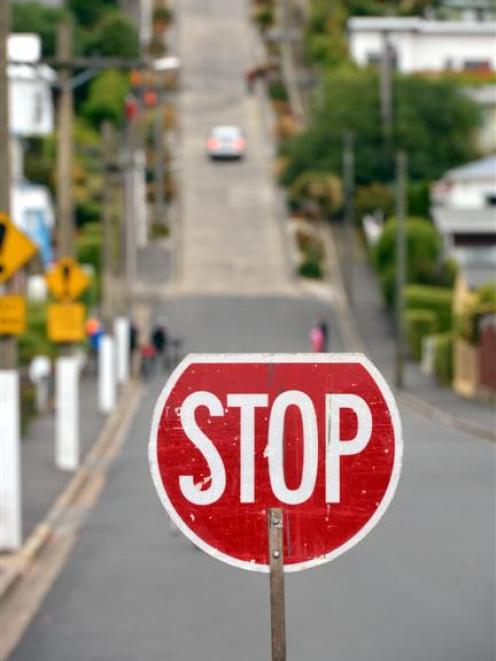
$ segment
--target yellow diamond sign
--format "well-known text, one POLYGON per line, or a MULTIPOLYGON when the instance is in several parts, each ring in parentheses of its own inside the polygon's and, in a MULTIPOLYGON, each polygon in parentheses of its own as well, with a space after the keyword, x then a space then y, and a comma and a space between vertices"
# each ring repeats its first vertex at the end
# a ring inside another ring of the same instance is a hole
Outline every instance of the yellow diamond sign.
POLYGON ((1 212, 0 217, 0 284, 11 278, 26 262, 30 260, 37 251, 36 245, 21 231, 14 225, 9 217, 1 212))
POLYGON ((48 271, 45 277, 49 291, 56 299, 67 302, 75 300, 90 285, 90 278, 74 259, 69 257, 65 257, 58 260, 52 269, 48 271))

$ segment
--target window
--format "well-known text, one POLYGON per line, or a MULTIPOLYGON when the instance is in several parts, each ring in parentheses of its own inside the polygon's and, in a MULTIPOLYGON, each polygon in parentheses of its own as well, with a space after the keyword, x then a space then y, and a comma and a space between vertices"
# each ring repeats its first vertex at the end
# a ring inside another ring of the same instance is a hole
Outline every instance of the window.
POLYGON ((491 70, 491 66, 490 61, 486 60, 466 60, 463 66, 464 70, 469 71, 473 71, 488 72, 491 70))

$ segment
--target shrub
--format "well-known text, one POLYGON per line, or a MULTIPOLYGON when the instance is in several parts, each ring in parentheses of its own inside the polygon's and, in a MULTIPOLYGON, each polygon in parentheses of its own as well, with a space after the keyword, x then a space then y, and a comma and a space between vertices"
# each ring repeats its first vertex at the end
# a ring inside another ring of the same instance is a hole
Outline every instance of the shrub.
POLYGON ((100 272, 101 262, 101 230, 99 224, 95 223, 88 223, 82 230, 77 239, 77 261, 83 264, 90 264, 96 272, 100 272))
POLYGON ((164 7, 156 7, 153 11, 153 16, 152 20, 154 24, 161 24, 165 25, 171 22, 173 18, 173 14, 172 10, 168 7, 162 6, 164 7))
POLYGON ((123 74, 116 70, 108 69, 101 73, 91 82, 88 97, 82 108, 82 116, 95 127, 98 127, 103 121, 108 120, 118 125, 122 123, 124 112, 124 101, 129 89, 129 84, 126 78, 123 74))
POLYGON ((438 316, 439 331, 447 331, 452 329, 452 314, 453 292, 449 289, 440 287, 417 285, 411 285, 406 287, 405 296, 407 309, 425 310, 429 310, 433 312, 438 316))
POLYGON ((264 31, 271 27, 274 23, 275 18, 273 9, 267 5, 261 5, 255 9, 253 13, 253 19, 261 30, 264 31))
POLYGON ((268 92, 269 96, 272 100, 286 101, 288 100, 288 96, 286 88, 283 82, 279 80, 275 80, 270 83, 268 88, 268 92))
POLYGON ((435 335, 434 352, 434 372, 436 377, 439 382, 447 385, 451 384, 453 376, 453 334, 450 332, 435 335))
POLYGON ((342 205, 343 197, 341 180, 332 174, 319 172, 308 171, 298 177, 291 188, 291 198, 301 203, 308 202, 312 202, 316 204, 322 214, 328 216, 339 210, 342 205))
POLYGON ((456 323, 456 334, 463 339, 471 344, 476 345, 479 340, 479 329, 481 317, 488 314, 496 314, 496 285, 489 283, 482 286, 474 293, 472 298, 468 304, 466 304, 462 312, 457 316, 456 323))
MULTIPOLYGON (((440 236, 429 221, 419 218, 409 218, 406 223, 406 251, 407 255, 406 274, 407 283, 416 283, 424 285, 433 285, 439 282, 439 270, 438 265, 441 257, 442 243, 440 236)), ((386 302, 391 305, 394 301, 394 273, 396 265, 396 222, 393 218, 386 223, 382 234, 372 250, 372 258, 380 277, 386 302)))
POLYGON ((422 341, 427 335, 431 335, 437 332, 438 328, 438 320, 437 315, 434 311, 422 309, 411 309, 406 311, 405 321, 407 337, 412 358, 417 361, 421 360, 422 350, 422 341))
POLYGON ((35 355, 45 355, 53 358, 55 355, 54 345, 48 340, 46 324, 46 307, 45 303, 35 303, 29 302, 27 310, 27 327, 25 333, 20 336, 18 345, 20 365, 27 366, 35 355))
POLYGON ((360 220, 365 215, 373 213, 380 210, 385 218, 390 217, 394 209, 394 195, 392 189, 388 185, 376 182, 365 186, 361 186, 357 188, 355 199, 355 207, 357 218, 360 220))
POLYGON ((298 271, 301 276, 312 279, 321 279, 323 276, 323 271, 321 266, 319 262, 308 258, 305 258, 303 262, 300 265, 298 271))

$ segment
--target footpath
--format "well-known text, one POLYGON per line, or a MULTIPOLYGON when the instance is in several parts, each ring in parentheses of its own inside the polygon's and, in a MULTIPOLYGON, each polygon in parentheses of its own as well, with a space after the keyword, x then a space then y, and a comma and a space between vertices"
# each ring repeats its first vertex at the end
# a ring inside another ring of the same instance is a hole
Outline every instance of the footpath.
MULTIPOLYGON (((352 304, 347 300, 348 325, 353 326, 353 332, 347 333, 348 337, 354 337, 353 345, 349 350, 364 351, 378 365, 390 384, 394 382, 394 335, 392 321, 384 306, 379 289, 376 275, 368 261, 362 246, 357 242, 354 249, 352 304)), ((496 441, 496 411, 494 406, 490 403, 462 398, 447 387, 439 385, 433 378, 424 374, 417 363, 406 361, 404 373, 404 387, 399 396, 400 401, 409 407, 445 425, 488 440, 496 441)), ((331 259, 331 277, 341 279, 341 268, 344 258, 343 244, 344 240, 344 230, 340 225, 328 230, 327 239, 328 249, 331 259)))

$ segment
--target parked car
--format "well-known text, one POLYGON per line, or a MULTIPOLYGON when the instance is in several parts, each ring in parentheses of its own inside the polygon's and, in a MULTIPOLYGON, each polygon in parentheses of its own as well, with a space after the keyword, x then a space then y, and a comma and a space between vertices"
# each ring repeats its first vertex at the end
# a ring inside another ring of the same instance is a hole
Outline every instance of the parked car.
POLYGON ((216 126, 210 130, 207 140, 206 146, 207 154, 210 159, 242 159, 246 151, 246 140, 242 131, 238 126, 216 126))

